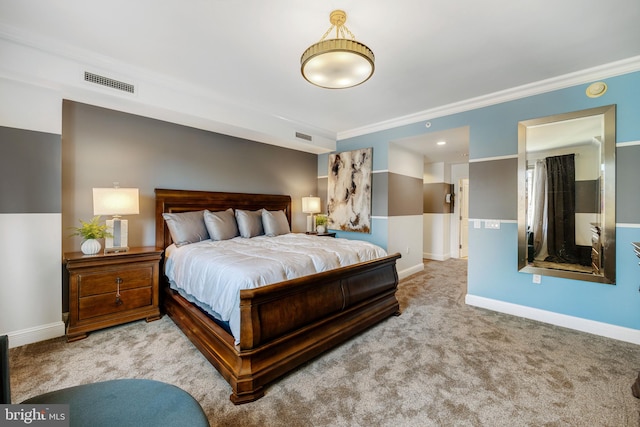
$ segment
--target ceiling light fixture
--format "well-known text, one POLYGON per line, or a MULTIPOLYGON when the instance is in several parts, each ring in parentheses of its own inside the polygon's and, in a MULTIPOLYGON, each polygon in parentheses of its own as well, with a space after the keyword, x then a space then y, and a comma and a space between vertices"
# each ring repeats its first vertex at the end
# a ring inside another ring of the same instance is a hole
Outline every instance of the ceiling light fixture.
POLYGON ((599 81, 601 82, 597 82, 593 83, 587 87, 586 92, 587 96, 591 98, 594 98, 602 96, 607 90, 607 84, 603 82, 599 81))
POLYGON ((325 32, 320 41, 307 48, 301 58, 301 71, 304 78, 311 83, 322 88, 341 89, 356 86, 368 80, 374 72, 374 54, 367 46, 355 40, 355 37, 345 25, 347 14, 341 10, 335 10, 330 13, 331 27, 325 32), (324 40, 335 27, 337 38, 324 40))

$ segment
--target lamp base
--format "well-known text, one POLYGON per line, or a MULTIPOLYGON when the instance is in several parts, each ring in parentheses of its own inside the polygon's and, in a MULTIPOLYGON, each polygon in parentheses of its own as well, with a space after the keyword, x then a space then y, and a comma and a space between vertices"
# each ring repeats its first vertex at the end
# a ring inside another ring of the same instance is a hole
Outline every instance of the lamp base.
POLYGON ((314 215, 308 215, 307 218, 307 233, 310 233, 315 232, 315 224, 314 215))
POLYGON ((128 220, 117 218, 106 220, 107 230, 113 237, 105 237, 105 246, 104 253, 110 253, 125 252, 129 250, 128 243, 128 220))

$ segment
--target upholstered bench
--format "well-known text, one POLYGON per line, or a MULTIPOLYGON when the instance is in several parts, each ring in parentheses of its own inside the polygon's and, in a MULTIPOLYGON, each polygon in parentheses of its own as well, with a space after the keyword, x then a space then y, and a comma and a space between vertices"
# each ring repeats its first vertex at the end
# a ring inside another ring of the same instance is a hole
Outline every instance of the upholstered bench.
POLYGON ((70 426, 115 427, 171 426, 182 427, 210 426, 200 405, 190 394, 175 386, 157 381, 141 379, 119 379, 71 387, 47 393, 25 400, 22 404, 69 404, 69 414, 70 426))

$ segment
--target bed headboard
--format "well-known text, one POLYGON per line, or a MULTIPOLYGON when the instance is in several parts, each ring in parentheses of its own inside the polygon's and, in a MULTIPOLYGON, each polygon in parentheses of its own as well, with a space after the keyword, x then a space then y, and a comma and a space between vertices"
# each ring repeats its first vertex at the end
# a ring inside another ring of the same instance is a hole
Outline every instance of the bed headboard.
POLYGON ((156 209, 155 215, 156 247, 165 248, 172 243, 170 234, 162 215, 164 213, 177 213, 207 209, 213 212, 225 210, 229 208, 251 210, 257 210, 263 208, 269 210, 283 210, 291 225, 291 197, 287 195, 277 195, 202 191, 155 189, 156 209))

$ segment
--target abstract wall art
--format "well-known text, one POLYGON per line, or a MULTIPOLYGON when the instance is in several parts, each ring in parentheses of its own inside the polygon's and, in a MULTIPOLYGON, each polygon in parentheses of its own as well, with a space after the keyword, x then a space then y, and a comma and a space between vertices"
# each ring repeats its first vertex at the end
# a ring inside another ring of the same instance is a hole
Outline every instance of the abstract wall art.
POLYGON ((330 229, 366 233, 371 233, 371 193, 372 171, 372 148, 367 148, 333 154, 329 154, 328 175, 328 194, 327 203, 330 229))

